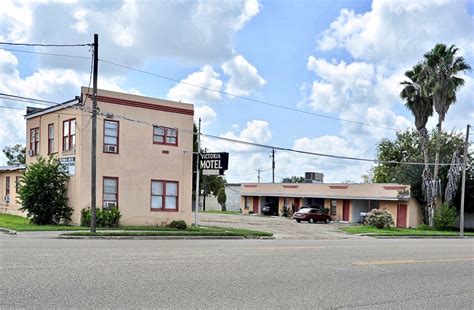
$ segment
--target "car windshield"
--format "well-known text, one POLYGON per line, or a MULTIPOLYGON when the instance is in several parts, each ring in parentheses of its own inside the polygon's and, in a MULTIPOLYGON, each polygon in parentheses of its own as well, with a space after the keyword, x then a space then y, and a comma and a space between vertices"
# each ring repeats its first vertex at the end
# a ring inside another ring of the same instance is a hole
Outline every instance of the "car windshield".
POLYGON ((299 210, 298 213, 309 213, 314 209, 309 208, 306 208, 299 210))

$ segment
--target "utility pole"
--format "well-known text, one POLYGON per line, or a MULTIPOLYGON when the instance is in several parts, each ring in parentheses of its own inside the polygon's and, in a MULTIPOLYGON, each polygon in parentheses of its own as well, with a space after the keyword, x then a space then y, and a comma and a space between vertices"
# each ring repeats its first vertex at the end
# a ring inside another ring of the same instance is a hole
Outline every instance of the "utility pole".
POLYGON ((261 169, 260 168, 258 169, 255 170, 258 172, 258 183, 260 183, 260 175, 261 169))
MULTIPOLYGON (((202 179, 203 187, 204 194, 203 197, 203 205, 202 210, 205 211, 206 209, 206 200, 207 192, 206 183, 206 179, 207 179, 205 175, 203 175, 203 181, 202 179)), ((207 148, 204 148, 204 153, 207 153, 207 148)))
POLYGON ((95 234, 96 231, 96 165, 97 157, 96 159, 97 151, 96 153, 97 143, 97 89, 98 67, 98 34, 94 34, 93 53, 93 90, 92 115, 91 119, 92 127, 92 132, 91 155, 91 222, 90 231, 95 234))
POLYGON ((200 188, 199 181, 200 177, 199 173, 200 153, 200 142, 201 122, 201 118, 199 118, 198 128, 197 139, 197 147, 196 168, 196 187, 195 214, 195 219, 194 223, 196 228, 198 224, 198 218, 199 200, 200 188))
POLYGON ((468 152, 469 136, 470 125, 468 123, 466 130, 466 139, 464 149, 463 163, 462 180, 461 196, 460 217, 460 236, 463 237, 464 235, 464 211, 465 193, 466 173, 467 163, 468 155, 467 157, 468 152))
POLYGON ((272 158, 272 183, 275 183, 275 151, 276 150, 272 149, 272 156, 271 154, 272 158))

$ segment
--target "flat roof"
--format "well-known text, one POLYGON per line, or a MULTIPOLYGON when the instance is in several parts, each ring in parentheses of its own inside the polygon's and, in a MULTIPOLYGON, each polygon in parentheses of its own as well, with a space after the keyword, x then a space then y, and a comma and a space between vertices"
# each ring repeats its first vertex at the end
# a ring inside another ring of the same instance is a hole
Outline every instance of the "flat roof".
POLYGON ((26 168, 26 166, 22 164, 20 165, 16 165, 0 166, 0 172, 7 172, 14 171, 25 170, 26 168))

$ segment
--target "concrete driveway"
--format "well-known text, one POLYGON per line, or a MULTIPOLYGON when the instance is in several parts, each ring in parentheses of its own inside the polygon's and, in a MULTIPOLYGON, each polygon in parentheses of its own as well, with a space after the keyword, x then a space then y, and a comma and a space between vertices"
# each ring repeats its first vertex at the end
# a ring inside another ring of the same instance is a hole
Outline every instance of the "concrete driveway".
POLYGON ((328 239, 367 238, 363 237, 350 235, 341 232, 338 228, 345 226, 346 224, 333 223, 327 224, 320 223, 312 224, 306 222, 298 223, 294 220, 288 218, 269 216, 245 215, 214 214, 206 213, 200 213, 198 220, 199 225, 210 226, 216 226, 259 230, 273 233, 276 239, 328 239))

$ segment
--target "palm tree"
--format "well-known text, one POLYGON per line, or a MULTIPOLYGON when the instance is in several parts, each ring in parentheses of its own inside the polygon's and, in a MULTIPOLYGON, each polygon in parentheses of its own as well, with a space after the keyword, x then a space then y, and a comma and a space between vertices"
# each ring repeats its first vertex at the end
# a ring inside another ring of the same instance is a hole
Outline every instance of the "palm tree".
POLYGON ((425 97, 432 97, 434 108, 438 115, 438 122, 437 126, 438 132, 436 143, 435 164, 433 177, 437 181, 439 172, 439 163, 440 143, 439 139, 442 129, 442 125, 449 107, 456 102, 456 92, 460 87, 464 85, 464 79, 456 76, 459 72, 463 72, 471 69, 462 56, 455 56, 459 49, 452 45, 449 48, 444 44, 439 43, 429 52, 424 55, 425 60, 422 72, 424 83, 423 92, 425 97))
POLYGON ((400 97, 405 100, 405 105, 412 113, 415 119, 415 125, 420 137, 420 146, 424 161, 424 169, 422 175, 422 189, 424 194, 427 199, 428 210, 427 217, 429 223, 432 224, 433 205, 429 198, 430 194, 428 191, 429 186, 426 186, 432 181, 431 173, 428 162, 429 162, 428 145, 428 132, 426 128, 427 120, 433 115, 433 107, 432 98, 424 96, 423 89, 423 77, 422 73, 423 69, 423 64, 418 64, 413 67, 413 69, 405 72, 405 76, 409 79, 400 83, 404 86, 400 94, 400 97))
POLYGON ((405 105, 411 112, 415 118, 415 126, 420 136, 421 144, 421 150, 423 155, 425 166, 425 170, 429 170, 428 160, 429 161, 427 144, 428 140, 428 133, 426 127, 426 123, 433 113, 432 98, 423 96, 422 90, 423 84, 421 72, 423 68, 422 64, 418 64, 413 67, 413 69, 405 72, 405 76, 410 80, 401 82, 404 87, 400 94, 400 97, 405 100, 405 105))

